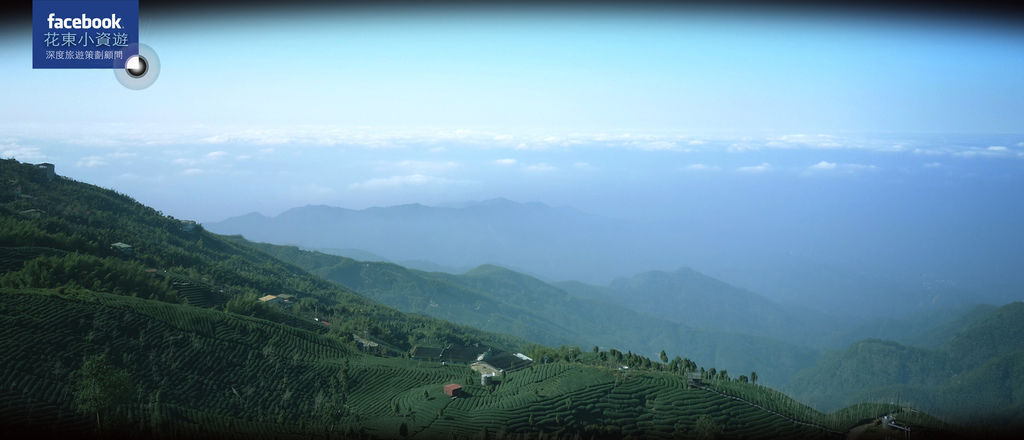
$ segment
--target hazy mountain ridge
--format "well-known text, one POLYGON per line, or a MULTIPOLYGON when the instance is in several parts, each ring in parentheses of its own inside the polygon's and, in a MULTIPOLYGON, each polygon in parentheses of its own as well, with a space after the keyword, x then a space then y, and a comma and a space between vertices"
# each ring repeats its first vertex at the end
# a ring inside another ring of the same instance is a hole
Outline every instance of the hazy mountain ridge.
POLYGON ((611 259, 600 254, 594 236, 614 241, 616 249, 627 245, 629 226, 623 222, 586 214, 569 208, 554 208, 538 203, 516 203, 502 198, 454 207, 431 207, 415 204, 354 210, 318 205, 290 209, 274 217, 250 214, 204 225, 212 231, 227 234, 241 234, 252 240, 317 249, 357 249, 381 256, 391 261, 426 261, 448 267, 473 267, 489 262, 517 268, 546 277, 554 277, 553 267, 579 273, 591 271, 589 263, 598 257, 610 265, 611 259))
MULTIPOLYGON (((1024 303, 1018 302, 991 309, 983 307, 950 324, 960 323, 964 325, 955 336, 938 349, 915 348, 894 342, 874 339, 857 342, 847 349, 826 355, 819 364, 797 374, 785 388, 797 398, 823 410, 842 407, 845 402, 900 398, 917 407, 964 422, 974 418, 1005 423, 1019 423, 1023 420, 1019 411, 1024 405, 1024 381, 1018 373, 1024 370, 1024 303), (975 316, 984 311, 984 317, 975 316)), ((948 329, 941 329, 942 334, 948 333, 948 329)))
POLYGON ((957 366, 963 369, 972 368, 989 359, 1014 352, 1024 348, 1024 302, 1016 302, 999 307, 990 313, 982 319, 974 320, 945 345, 944 349, 954 355, 957 366))
POLYGON ((998 307, 986 304, 978 304, 934 310, 901 319, 889 318, 878 318, 867 320, 848 332, 837 337, 831 345, 837 347, 845 347, 863 339, 882 339, 894 341, 904 345, 929 349, 938 349, 945 345, 966 327, 986 317, 998 307))
POLYGON ((618 278, 605 287, 591 286, 576 281, 556 284, 577 295, 612 302, 652 316, 691 326, 765 336, 798 344, 820 347, 827 345, 829 335, 843 331, 849 324, 844 320, 794 306, 783 305, 747 290, 739 288, 685 267, 672 272, 660 271, 649 271, 627 278, 618 278))
POLYGON ((592 215, 570 208, 557 208, 538 203, 522 203, 501 199, 436 206, 413 204, 356 210, 320 205, 292 208, 276 216, 251 214, 203 224, 212 231, 225 234, 241 234, 254 241, 319 249, 350 249, 340 254, 350 256, 364 252, 383 260, 429 270, 473 268, 482 264, 496 264, 546 280, 574 280, 600 285, 654 269, 689 267, 765 297, 788 308, 809 309, 835 316, 856 318, 893 317, 900 318, 932 310, 976 303, 1004 303, 1017 298, 1012 291, 983 290, 939 280, 927 275, 857 269, 853 263, 838 263, 763 247, 749 251, 735 242, 737 238, 696 235, 670 222, 637 222, 592 215))
POLYGON ((433 262, 425 260, 414 260, 392 261, 387 258, 359 249, 317 248, 300 247, 304 250, 320 252, 327 254, 339 256, 361 261, 394 263, 407 268, 428 272, 464 273, 474 268, 469 266, 463 267, 454 267, 437 264, 433 262))
POLYGON ((387 263, 360 262, 346 258, 301 250, 297 247, 252 243, 256 248, 362 293, 373 299, 407 312, 420 313, 478 327, 511 334, 550 345, 570 344, 588 347, 597 345, 653 355, 665 350, 671 357, 677 355, 746 374, 756 370, 767 384, 781 384, 794 373, 812 364, 818 355, 814 349, 766 337, 719 329, 713 326, 689 326, 643 314, 610 302, 577 296, 530 276, 494 265, 481 266, 461 275, 422 272, 387 263))

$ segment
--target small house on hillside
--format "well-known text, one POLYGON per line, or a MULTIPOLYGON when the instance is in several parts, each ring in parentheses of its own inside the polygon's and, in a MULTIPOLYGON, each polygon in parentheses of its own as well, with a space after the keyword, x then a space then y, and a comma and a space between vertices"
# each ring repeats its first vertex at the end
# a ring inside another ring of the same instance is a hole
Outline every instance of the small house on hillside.
POLYGON ((48 180, 52 180, 56 177, 55 170, 55 165, 51 163, 41 163, 35 165, 37 169, 39 169, 48 180))
POLYGON ((40 218, 46 213, 42 210, 33 208, 34 209, 30 209, 19 211, 19 214, 25 217, 36 219, 40 218))
POLYGON ((183 232, 191 232, 196 229, 198 225, 195 221, 191 220, 181 220, 180 222, 179 229, 183 232))
POLYGON ((442 360, 441 356, 443 351, 443 348, 429 347, 425 347, 417 346, 412 350, 411 356, 413 359, 430 360, 442 360))
POLYGON ((470 347, 452 344, 444 348, 441 356, 444 360, 450 363, 469 364, 478 359, 480 355, 488 351, 488 347, 470 347))
POLYGON ((461 394, 462 389, 461 385, 457 384, 449 384, 445 385, 443 389, 445 394, 451 397, 456 397, 461 394))
POLYGON ((482 374, 482 375, 491 374, 501 374, 502 370, 491 365, 485 361, 479 361, 471 364, 470 367, 472 370, 482 374))
POLYGON ((533 363, 531 359, 520 353, 501 352, 498 352, 487 355, 482 361, 500 372, 503 371, 514 371, 528 366, 533 363))
POLYGON ((487 347, 469 347, 453 344, 449 344, 443 348, 421 347, 415 347, 411 355, 415 359, 439 361, 446 364, 469 364, 479 359, 485 353, 490 349, 487 347))
POLYGON ((275 303, 279 303, 283 301, 275 295, 266 295, 264 296, 259 298, 260 303, 261 302, 270 304, 275 303))
POLYGON ((359 336, 353 333, 353 338, 360 346, 363 351, 370 349, 377 349, 381 345, 378 343, 373 341, 359 336))
POLYGON ((118 251, 126 255, 131 255, 133 251, 131 245, 122 242, 118 242, 111 244, 110 249, 118 251))
POLYGON ((696 385, 701 385, 702 383, 702 374, 699 372, 689 372, 687 375, 688 382, 691 384, 696 385))

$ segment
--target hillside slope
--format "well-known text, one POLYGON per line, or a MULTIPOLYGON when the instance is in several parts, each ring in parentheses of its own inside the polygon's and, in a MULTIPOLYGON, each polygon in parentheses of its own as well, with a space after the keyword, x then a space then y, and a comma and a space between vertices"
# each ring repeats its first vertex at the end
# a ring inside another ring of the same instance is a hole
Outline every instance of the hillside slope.
MULTIPOLYGON (((103 414, 108 429, 156 437, 209 435, 266 438, 294 434, 368 435, 378 437, 399 437, 402 424, 408 436, 424 439, 488 435, 546 432, 559 437, 641 435, 647 438, 671 438, 698 433, 698 418, 705 415, 728 438, 828 438, 827 432, 713 392, 688 387, 679 375, 649 371, 624 372, 581 363, 552 363, 509 373, 489 387, 479 386, 468 367, 368 356, 333 338, 263 320, 217 311, 89 291, 6 290, 0 290, 0 356, 7 360, 0 386, 0 425, 9 435, 30 428, 35 435, 74 435, 91 430, 92 418, 75 413, 69 398, 75 391, 68 378, 86 356, 103 353, 133 378, 136 397, 103 414), (443 384, 461 383, 466 394, 454 401, 442 393, 443 384), (53 325, 53 318, 59 316, 64 325, 53 325)), ((803 410, 802 414, 823 423, 827 417, 803 410)))
POLYGON ((847 324, 840 319, 792 306, 784 306, 752 292, 734 286, 685 267, 674 271, 648 271, 626 278, 620 278, 603 287, 573 282, 558 283, 559 286, 576 295, 615 303, 648 315, 694 327, 711 328, 725 331, 760 335, 801 345, 824 347, 830 336, 843 331, 847 324))
MULTIPOLYGON (((387 263, 360 262, 342 257, 301 250, 295 247, 258 243, 251 246, 403 311, 423 314, 493 331, 511 334, 547 345, 569 344, 590 347, 595 345, 633 351, 654 357, 664 349, 670 357, 680 355, 701 363, 744 374, 756 370, 766 384, 782 384, 794 373, 813 364, 818 354, 815 350, 767 338, 705 328, 694 328, 643 314, 603 301, 579 297, 530 276, 492 265, 482 266, 461 275, 422 272, 387 263)), ((228 237, 241 243, 249 243, 238 237, 228 237)))
POLYGON ((834 347, 847 347, 858 341, 865 339, 885 339, 920 348, 937 349, 949 342, 958 333, 967 326, 983 318, 997 308, 986 304, 960 305, 960 306, 933 310, 908 316, 903 318, 876 318, 865 321, 845 333, 835 335, 828 345, 834 347))
POLYGON ((0 286, 18 288, 82 287, 97 290, 138 294, 169 302, 184 302, 198 289, 201 295, 191 297, 209 306, 224 308, 231 302, 239 310, 303 327, 326 331, 312 320, 314 313, 334 324, 334 328, 343 333, 361 333, 404 352, 419 342, 436 344, 445 341, 506 346, 525 345, 523 340, 452 325, 445 321, 399 312, 254 249, 216 236, 192 223, 176 220, 116 192, 60 177, 50 179, 34 166, 11 160, 0 160, 0 184, 5 185, 0 197, 0 256, 6 273, 0 273, 0 286), (297 299, 290 309, 255 307, 256 298, 271 294, 292 294, 297 299), (116 248, 117 242, 131 247, 116 248))
POLYGON ((914 348, 890 341, 874 340, 861 341, 845 350, 828 355, 818 365, 796 374, 786 388, 795 397, 823 410, 840 408, 852 402, 899 398, 921 409, 961 422, 977 422, 1024 425, 1020 410, 1024 404, 1024 381, 1021 374, 1024 368, 1024 303, 1012 303, 989 311, 983 318, 972 316, 963 322, 967 324, 948 342, 938 349, 914 348))

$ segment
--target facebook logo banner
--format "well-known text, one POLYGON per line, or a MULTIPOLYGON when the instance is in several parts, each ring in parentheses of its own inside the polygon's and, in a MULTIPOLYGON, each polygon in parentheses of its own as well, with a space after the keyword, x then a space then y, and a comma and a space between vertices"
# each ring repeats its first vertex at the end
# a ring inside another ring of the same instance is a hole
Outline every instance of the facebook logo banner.
POLYGON ((138 53, 139 33, 139 13, 138 0, 33 0, 33 68, 124 68, 127 60, 138 53))

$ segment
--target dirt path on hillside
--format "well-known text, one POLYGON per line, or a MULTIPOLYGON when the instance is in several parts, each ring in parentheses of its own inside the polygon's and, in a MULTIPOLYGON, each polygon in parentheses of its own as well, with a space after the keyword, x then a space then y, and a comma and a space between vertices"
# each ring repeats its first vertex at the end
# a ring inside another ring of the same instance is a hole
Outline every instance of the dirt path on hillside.
POLYGON ((856 426, 846 433, 846 440, 856 440, 860 439, 867 429, 869 429, 874 423, 874 421, 856 426))

